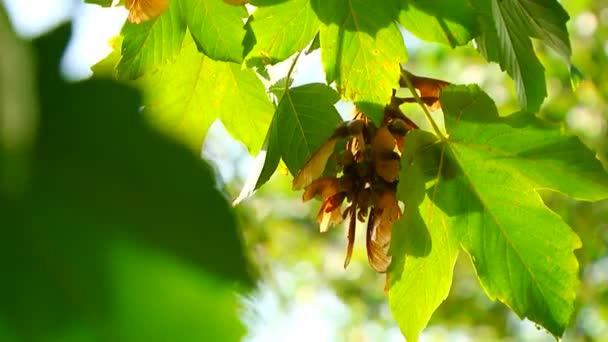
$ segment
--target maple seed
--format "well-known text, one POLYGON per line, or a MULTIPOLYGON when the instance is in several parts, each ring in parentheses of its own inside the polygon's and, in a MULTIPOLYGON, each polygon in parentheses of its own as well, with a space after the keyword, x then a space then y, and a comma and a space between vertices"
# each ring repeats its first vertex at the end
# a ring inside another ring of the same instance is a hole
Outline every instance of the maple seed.
MULTIPOLYGON (((450 83, 442 80, 418 76, 413 74, 405 69, 401 68, 401 76, 398 84, 402 87, 407 88, 408 84, 407 79, 411 83, 413 87, 419 91, 419 95, 421 99, 429 108, 432 111, 436 110, 440 108, 439 96, 441 92, 446 86, 450 85, 450 83)), ((397 99, 403 102, 401 103, 410 102, 416 102, 414 98, 397 99)))
POLYGON ((378 128, 360 114, 358 119, 340 124, 334 132, 311 157, 297 173, 293 182, 293 189, 304 188, 303 202, 318 196, 322 202, 317 217, 321 232, 327 231, 329 227, 339 223, 346 217, 350 217, 347 237, 348 241, 344 266, 348 266, 351 259, 355 238, 356 221, 368 221, 368 228, 366 243, 369 261, 373 268, 379 272, 386 272, 391 259, 388 255, 388 247, 390 243, 390 232, 392 224, 401 214, 396 202, 396 187, 400 166, 400 155, 394 151, 399 151, 396 138, 403 138, 408 131, 405 116, 401 114, 402 118, 395 118, 378 128), (338 138, 348 138, 343 151, 334 155, 334 160, 343 169, 340 177, 331 176, 321 177, 328 161, 333 156, 338 138), (345 200, 350 203, 342 213, 342 205, 345 200), (392 206, 386 203, 391 200, 395 202, 392 206))
MULTIPOLYGON (((330 227, 349 217, 346 254, 343 267, 347 267, 351 260, 355 239, 356 221, 367 222, 366 245, 369 264, 379 273, 387 272, 392 260, 389 251, 393 224, 402 214, 396 195, 397 184, 400 172, 400 159, 408 132, 419 127, 400 110, 400 104, 417 102, 416 98, 397 98, 394 91, 389 105, 385 106, 382 124, 379 128, 357 109, 354 120, 341 123, 295 175, 292 185, 294 190, 304 189, 303 201, 307 201, 315 197, 320 197, 322 204, 317 216, 321 232, 327 231, 330 227), (322 176, 331 157, 342 170, 339 176, 322 176), (337 147, 343 151, 335 153, 338 142, 345 145, 337 147), (342 212, 343 201, 349 203, 342 212)), ((440 108, 439 96, 443 88, 450 83, 439 80, 416 76, 402 69, 400 84, 406 87, 408 82, 420 92, 421 99, 431 111, 440 108)))

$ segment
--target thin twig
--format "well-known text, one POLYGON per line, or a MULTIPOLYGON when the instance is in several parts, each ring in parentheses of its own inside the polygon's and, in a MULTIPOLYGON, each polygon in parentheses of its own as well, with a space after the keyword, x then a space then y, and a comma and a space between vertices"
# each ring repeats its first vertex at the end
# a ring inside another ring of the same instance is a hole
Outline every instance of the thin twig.
POLYGON ((433 119, 427 107, 422 100, 420 96, 414 87, 411 81, 408 77, 403 77, 406 83, 408 88, 412 93, 418 104, 419 104, 423 111, 427 120, 431 125, 435 133, 444 143, 447 139, 443 134, 433 119))

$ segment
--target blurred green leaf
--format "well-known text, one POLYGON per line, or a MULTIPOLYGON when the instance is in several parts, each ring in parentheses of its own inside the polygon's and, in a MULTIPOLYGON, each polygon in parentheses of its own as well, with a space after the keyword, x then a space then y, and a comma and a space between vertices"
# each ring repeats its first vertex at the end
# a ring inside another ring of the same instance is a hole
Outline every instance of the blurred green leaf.
POLYGON ((443 0, 430 2, 426 2, 411 0, 403 0, 401 10, 399 13, 399 23, 410 32, 422 39, 429 41, 445 44, 453 47, 466 44, 478 34, 476 13, 467 1, 443 0))
POLYGON ((584 75, 581 70, 579 70, 574 64, 570 64, 570 74, 571 86, 573 90, 576 90, 584 78, 584 75))
MULTIPOLYGON (((67 83, 59 78, 58 65, 69 36, 69 27, 64 27, 34 42, 38 64, 38 94, 40 114, 35 145, 22 156, 27 165, 28 181, 20 193, 0 191, 0 210, 4 231, 0 244, 0 266, 8 276, 0 283, 0 316, 22 340, 44 340, 62 335, 95 337, 95 340, 121 340, 118 336, 129 336, 128 340, 147 340, 146 331, 156 331, 175 340, 192 341, 188 336, 171 334, 171 330, 188 327, 190 336, 236 339, 242 332, 236 313, 232 290, 253 284, 233 212, 225 196, 218 190, 211 168, 195 154, 159 134, 147 125, 139 112, 140 94, 132 88, 107 80, 90 80, 78 83, 67 83), (128 254, 141 250, 149 251, 134 264, 126 254, 115 255, 118 247, 128 254), (165 322, 150 330, 132 325, 134 316, 147 325, 150 321, 165 322), (203 316, 190 316, 194 313, 213 313, 218 320, 226 319, 221 327, 203 316), (179 275, 182 267, 189 270, 187 276, 179 275), (177 323, 177 317, 186 317, 190 320, 177 323), (168 264, 154 258, 173 260, 168 264)), ((9 166, 13 161, 0 152, 0 165, 9 166)))
POLYGON ((237 315, 237 299, 232 289, 227 284, 204 272, 161 254, 156 254, 146 250, 119 245, 112 250, 112 288, 115 294, 116 315, 115 319, 120 326, 120 340, 125 341, 239 341, 246 332, 237 315))

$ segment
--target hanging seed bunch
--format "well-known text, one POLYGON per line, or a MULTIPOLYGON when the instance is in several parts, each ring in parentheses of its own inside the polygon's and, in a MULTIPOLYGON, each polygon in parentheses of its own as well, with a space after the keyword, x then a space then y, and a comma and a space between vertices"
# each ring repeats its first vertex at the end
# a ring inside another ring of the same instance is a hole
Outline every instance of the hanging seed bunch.
MULTIPOLYGON (((318 197, 323 202, 316 218, 322 232, 348 218, 348 241, 344 267, 348 267, 352 254, 355 237, 356 221, 367 222, 366 245, 369 264, 377 271, 382 273, 386 272, 391 262, 389 253, 392 225, 402 214, 396 195, 398 181, 400 170, 400 158, 408 131, 419 128, 399 110, 399 105, 408 102, 416 102, 416 98, 396 98, 394 90, 391 103, 385 107, 382 123, 379 127, 365 117, 363 113, 357 112, 353 120, 342 123, 311 157, 297 173, 293 181, 293 190, 304 189, 303 202, 318 197), (340 170, 336 176, 322 176, 330 158, 335 161, 340 170), (345 145, 337 146, 340 142, 345 145)), ((400 86, 412 85, 419 91, 421 100, 432 110, 438 108, 439 103, 438 98, 440 90, 448 84, 447 82, 416 76, 402 69, 400 86)))

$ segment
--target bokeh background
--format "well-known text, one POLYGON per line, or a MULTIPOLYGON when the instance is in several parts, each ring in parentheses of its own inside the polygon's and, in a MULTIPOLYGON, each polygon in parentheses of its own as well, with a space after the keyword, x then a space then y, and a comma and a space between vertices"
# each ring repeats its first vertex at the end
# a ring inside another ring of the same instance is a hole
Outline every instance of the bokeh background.
MULTIPOLYGON (((356 244, 352 262, 346 270, 342 268, 346 242, 346 231, 341 225, 321 235, 314 219, 320 203, 301 203, 300 193, 291 191, 291 177, 281 165, 269 182, 237 207, 248 253, 259 270, 260 277, 257 289, 240 297, 242 308, 240 314, 247 328, 246 341, 404 341, 392 318, 384 291, 384 277, 369 268, 363 243, 356 244)), ((608 168, 608 0, 563 0, 562 4, 571 16, 568 26, 573 50, 572 62, 585 77, 573 88, 568 69, 559 56, 538 43, 536 48, 547 71, 548 96, 539 115, 562 124, 565 133, 578 135, 597 155, 608 168)), ((556 193, 547 192, 542 194, 547 205, 564 219, 583 240, 583 248, 577 251, 582 282, 577 294, 576 312, 564 337, 564 341, 608 341, 608 201, 589 203, 572 200, 556 193)), ((91 76, 90 67, 111 51, 107 41, 118 34, 127 13, 123 8, 105 9, 71 0, 4 0, 13 27, 22 39, 32 39, 67 20, 74 20, 74 34, 61 62, 61 69, 65 78, 74 82, 91 76)), ((479 285, 468 257, 462 252, 455 267, 455 276, 450 295, 437 311, 421 337, 421 341, 554 341, 553 337, 531 322, 521 321, 503 305, 489 300, 479 285)), ((441 45, 423 42, 403 31, 410 58, 405 66, 416 74, 444 79, 454 83, 477 83, 492 96, 503 115, 516 111, 518 107, 513 82, 494 64, 488 64, 475 50, 472 44, 454 49, 441 45)), ((236 198, 249 175, 254 160, 242 145, 230 137, 219 122, 213 126, 201 150, 202 157, 212 162, 229 198, 236 198)), ((295 70, 295 84, 325 80, 318 52, 301 58, 295 70)), ((273 80, 284 77, 291 61, 286 61, 270 69, 273 80)), ((351 103, 339 102, 338 110, 347 119, 353 108, 351 103)), ((364 241, 363 230, 359 228, 358 241, 364 241)), ((418 110, 412 106, 412 116, 418 110)))

